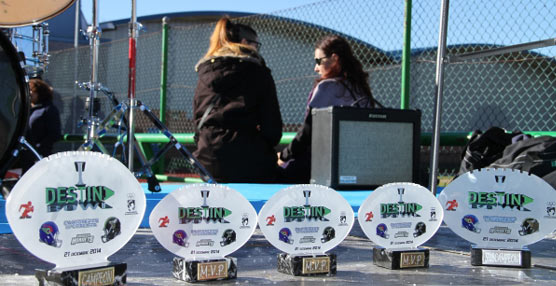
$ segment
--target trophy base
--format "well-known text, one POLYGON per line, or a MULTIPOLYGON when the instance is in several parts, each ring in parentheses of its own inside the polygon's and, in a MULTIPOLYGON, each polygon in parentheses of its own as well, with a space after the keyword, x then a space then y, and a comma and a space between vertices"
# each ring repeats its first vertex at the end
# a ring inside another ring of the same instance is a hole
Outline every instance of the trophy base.
POLYGON ((471 265, 476 266, 493 266, 506 267, 529 268, 531 267, 531 254, 530 250, 526 249, 501 249, 479 248, 472 246, 471 251, 471 265))
POLYGON ((429 250, 421 248, 409 249, 388 249, 380 247, 373 247, 373 263, 378 266, 390 269, 422 268, 429 268, 429 250))
POLYGON ((35 276, 38 280, 40 285, 62 285, 66 286, 89 285, 125 285, 127 276, 127 264, 111 262, 105 265, 87 268, 75 269, 71 268, 46 270, 40 269, 36 269, 35 276))
POLYGON ((237 276, 237 258, 233 257, 225 257, 221 259, 205 260, 198 260, 189 261, 179 257, 174 257, 172 274, 177 279, 191 283, 206 281, 235 279, 237 276))
POLYGON ((286 253, 279 253, 277 257, 278 263, 278 272, 279 272, 295 276, 314 276, 318 275, 333 276, 336 274, 336 254, 308 255, 293 255, 286 253))

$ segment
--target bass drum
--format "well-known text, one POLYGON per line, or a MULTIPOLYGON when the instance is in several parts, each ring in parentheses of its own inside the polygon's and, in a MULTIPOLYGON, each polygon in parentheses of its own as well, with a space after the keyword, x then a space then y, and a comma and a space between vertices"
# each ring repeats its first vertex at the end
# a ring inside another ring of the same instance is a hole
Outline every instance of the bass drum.
POLYGON ((58 15, 73 5, 76 0, 0 0, 0 27, 14 27, 31 25, 40 23, 58 15))
POLYGON ((29 94, 28 81, 24 71, 21 66, 16 50, 3 31, 0 30, 0 170, 5 169, 8 160, 11 156, 11 151, 15 149, 17 144, 18 138, 23 135, 26 129, 29 113, 29 94))

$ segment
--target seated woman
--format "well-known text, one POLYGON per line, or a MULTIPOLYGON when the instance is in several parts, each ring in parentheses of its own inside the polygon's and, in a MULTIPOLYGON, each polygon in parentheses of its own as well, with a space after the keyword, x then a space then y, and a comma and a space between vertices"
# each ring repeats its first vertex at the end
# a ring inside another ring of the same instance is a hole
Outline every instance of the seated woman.
POLYGON ((276 163, 275 146, 279 143, 282 133, 282 121, 273 78, 263 59, 258 52, 260 45, 255 31, 247 25, 233 23, 225 17, 219 20, 211 37, 208 51, 196 66, 199 78, 194 97, 194 119, 197 126, 195 137, 197 148, 193 154, 214 178, 218 182, 252 182, 267 183, 276 181, 279 169, 276 163))
MULTIPOLYGON (((53 88, 44 81, 37 78, 29 79, 30 102, 31 106, 30 115, 26 132, 26 139, 42 157, 47 157, 53 153, 53 147, 54 143, 61 139, 61 125, 60 114, 53 102, 53 88)), ((20 165, 25 173, 37 159, 28 149, 21 152, 20 165)))
POLYGON ((305 113, 304 123, 291 143, 278 154, 279 158, 278 163, 283 169, 283 181, 289 183, 309 183, 311 163, 311 130, 312 126, 311 109, 332 106, 353 106, 373 108, 377 102, 373 98, 368 81, 368 73, 364 71, 361 63, 355 57, 347 41, 340 36, 332 35, 323 38, 316 44, 315 59, 316 64, 314 70, 320 75, 310 93, 305 113))

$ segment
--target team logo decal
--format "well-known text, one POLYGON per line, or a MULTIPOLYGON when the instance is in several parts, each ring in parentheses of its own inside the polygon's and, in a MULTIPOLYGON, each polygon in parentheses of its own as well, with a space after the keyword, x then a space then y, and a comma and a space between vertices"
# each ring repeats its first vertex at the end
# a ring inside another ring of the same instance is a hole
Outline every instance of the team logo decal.
POLYGON ((19 208, 19 210, 21 213, 20 219, 28 219, 32 218, 30 214, 34 211, 34 208, 31 201, 29 201, 25 204, 21 204, 19 208))
POLYGON ((121 224, 119 219, 115 217, 111 217, 106 220, 106 221, 103 228, 104 232, 104 234, 101 238, 102 242, 105 243, 113 239, 121 233, 121 224))
POLYGON ((274 215, 270 216, 266 218, 267 224, 267 226, 274 226, 274 224, 276 221, 276 219, 274 215))
POLYGON ((57 225, 53 221, 49 221, 42 224, 39 231, 39 237, 41 242, 46 244, 47 245, 58 248, 62 246, 62 241, 58 239, 60 232, 57 225))
POLYGON ((79 205, 84 210, 90 207, 93 209, 99 208, 104 209, 109 209, 113 207, 105 202, 116 193, 106 186, 87 186, 83 181, 83 173, 85 169, 86 162, 77 161, 74 162, 77 175, 77 182, 75 186, 59 187, 48 187, 45 189, 47 210, 49 212, 57 212, 61 210, 72 211, 76 210, 79 205))
POLYGON ((372 211, 368 212, 365 215, 365 221, 367 222, 371 222, 374 216, 372 211))
POLYGON ((188 238, 187 234, 184 230, 178 229, 180 230, 176 230, 173 235, 173 243, 186 248, 189 246, 189 243, 187 242, 188 238))
POLYGON ((408 203, 404 203, 403 196, 405 192, 405 188, 398 188, 399 201, 396 203, 382 203, 380 208, 381 218, 386 218, 390 217, 394 218, 398 217, 405 217, 409 216, 414 217, 421 217, 418 213, 423 207, 419 204, 414 202, 408 203))
POLYGON ((469 215, 465 215, 462 219, 462 227, 472 232, 479 233, 481 232, 481 229, 476 226, 480 223, 479 222, 478 218, 474 215, 468 214, 469 215))
POLYGON ((226 208, 222 207, 210 207, 207 203, 207 198, 209 197, 210 191, 208 190, 203 190, 200 192, 203 199, 203 204, 199 207, 189 207, 185 208, 181 207, 178 209, 179 215, 178 214, 180 224, 184 224, 191 223, 198 224, 202 222, 207 222, 229 223, 225 218, 232 214, 232 211, 226 208))
POLYGON ((458 203, 455 199, 447 202, 446 203, 446 211, 456 211, 456 210, 459 205, 458 203))
POLYGON ((170 222, 169 218, 167 217, 169 216, 166 216, 159 218, 158 221, 159 228, 162 227, 167 227, 170 222))
POLYGON ((311 190, 303 190, 303 195, 305 198, 305 204, 302 206, 283 206, 284 220, 286 222, 290 222, 294 221, 301 222, 307 220, 330 221, 326 217, 331 211, 330 209, 324 206, 313 206, 309 203, 309 199, 311 195, 311 190))
POLYGON ((94 242, 94 237, 92 234, 88 233, 84 233, 82 234, 78 234, 74 237, 71 240, 71 245, 81 244, 86 243, 90 244, 94 242))

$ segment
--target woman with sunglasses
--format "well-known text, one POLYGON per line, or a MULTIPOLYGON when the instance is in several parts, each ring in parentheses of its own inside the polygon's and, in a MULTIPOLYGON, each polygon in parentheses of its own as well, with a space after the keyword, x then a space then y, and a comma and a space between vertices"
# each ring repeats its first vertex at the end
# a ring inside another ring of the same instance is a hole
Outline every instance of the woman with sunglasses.
POLYGON ((194 97, 193 115, 196 127, 195 140, 197 147, 194 155, 213 177, 219 182, 275 182, 279 169, 276 163, 275 146, 279 143, 282 133, 282 123, 275 85, 271 72, 258 52, 260 46, 256 32, 250 26, 231 22, 227 16, 218 21, 211 37, 208 51, 196 66, 199 78, 194 97))
POLYGON ((318 42, 315 49, 315 66, 314 71, 320 75, 310 93, 306 107, 304 123, 290 144, 279 153, 278 163, 283 169, 283 181, 289 183, 308 183, 310 179, 311 149, 311 130, 312 126, 311 109, 332 106, 354 106, 372 108, 376 105, 368 81, 368 73, 364 71, 362 65, 354 55, 348 42, 340 36, 332 35, 325 37, 318 42))

